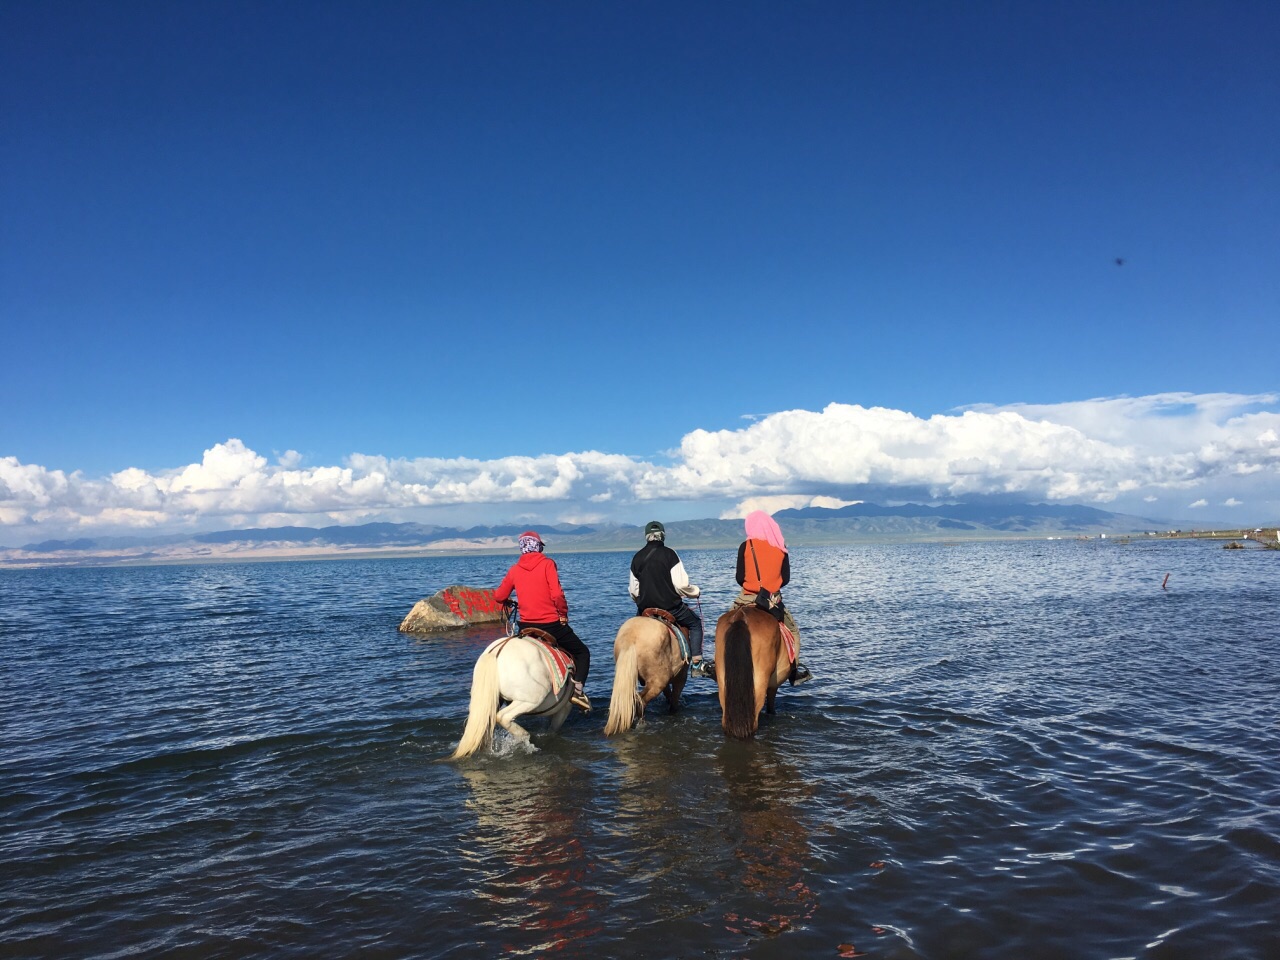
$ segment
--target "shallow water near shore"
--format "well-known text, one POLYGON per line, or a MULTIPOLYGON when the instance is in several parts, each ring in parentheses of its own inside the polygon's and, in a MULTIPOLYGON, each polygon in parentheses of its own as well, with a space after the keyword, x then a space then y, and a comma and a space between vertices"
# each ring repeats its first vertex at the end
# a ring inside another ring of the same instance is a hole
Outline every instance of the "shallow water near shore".
MULTIPOLYGON (((496 627, 417 639, 395 629, 415 601, 448 584, 496 585, 510 556, 22 571, 0 573, 0 954, 7 957, 490 957, 494 956, 1012 958, 1280 957, 1280 554, 1195 541, 874 545, 796 549, 789 597, 816 680, 782 692, 754 743, 726 741, 711 680, 691 680, 680 714, 655 704, 643 726, 621 738, 603 738, 615 629, 629 615, 625 554, 557 555, 575 628, 591 647, 594 711, 524 748, 501 734, 493 752, 463 763, 442 763, 461 733, 472 665, 496 627)), ((682 551, 710 622, 736 594, 731 551, 682 551)))

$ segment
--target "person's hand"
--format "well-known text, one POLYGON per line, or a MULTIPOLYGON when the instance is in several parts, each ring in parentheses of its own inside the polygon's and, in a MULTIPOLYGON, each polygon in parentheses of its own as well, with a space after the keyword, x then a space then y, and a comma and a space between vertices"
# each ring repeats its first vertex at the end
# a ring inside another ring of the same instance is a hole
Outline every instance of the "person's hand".
POLYGON ((559 617, 559 624, 567 626, 569 622, 567 615, 563 615, 559 617))

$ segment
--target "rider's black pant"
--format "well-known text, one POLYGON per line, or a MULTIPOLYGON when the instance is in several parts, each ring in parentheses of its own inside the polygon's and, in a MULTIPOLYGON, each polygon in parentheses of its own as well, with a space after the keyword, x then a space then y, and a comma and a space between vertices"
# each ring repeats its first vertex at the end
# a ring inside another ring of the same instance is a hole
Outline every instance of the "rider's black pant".
POLYGON ((532 627, 544 631, 552 636, 560 647, 570 654, 574 662, 574 679, 585 685, 589 669, 591 656, 589 650, 569 625, 557 622, 547 623, 534 623, 521 621, 519 625, 521 629, 532 627))

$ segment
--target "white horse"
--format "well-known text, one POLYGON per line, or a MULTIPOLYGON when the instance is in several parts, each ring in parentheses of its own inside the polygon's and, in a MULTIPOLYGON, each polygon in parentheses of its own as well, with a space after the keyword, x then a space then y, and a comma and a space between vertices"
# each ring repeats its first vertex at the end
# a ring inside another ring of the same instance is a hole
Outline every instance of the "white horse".
POLYGON ((570 712, 573 689, 572 677, 567 679, 559 691, 555 691, 551 672, 540 642, 524 637, 510 637, 494 642, 481 654, 474 667, 469 713, 462 737, 450 759, 465 758, 490 745, 496 722, 522 742, 529 742, 530 734, 515 721, 520 716, 548 717, 550 722, 549 732, 557 732, 570 712), (498 710, 501 701, 506 701, 508 705, 498 710))

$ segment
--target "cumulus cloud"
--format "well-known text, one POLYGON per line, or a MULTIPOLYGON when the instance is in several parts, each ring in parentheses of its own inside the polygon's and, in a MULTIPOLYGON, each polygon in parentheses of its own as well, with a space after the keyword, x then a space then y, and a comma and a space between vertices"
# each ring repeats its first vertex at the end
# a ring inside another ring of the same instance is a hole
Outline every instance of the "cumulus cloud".
POLYGON ((744 519, 747 514, 756 510, 762 510, 771 513, 784 509, 815 507, 836 509, 862 501, 847 500, 826 496, 811 496, 802 494, 755 497, 748 498, 739 502, 733 507, 721 513, 718 519, 744 519))
POLYGON ((903 410, 834 403, 819 411, 793 410, 766 415, 737 429, 692 431, 662 463, 597 451, 493 459, 393 458, 356 453, 339 465, 303 466, 303 457, 289 449, 273 463, 235 438, 209 447, 198 462, 155 473, 131 468, 97 479, 0 457, 0 526, 64 533, 95 529, 267 524, 319 518, 338 523, 411 516, 415 510, 473 504, 504 505, 544 516, 599 516, 606 505, 613 517, 651 501, 736 503, 725 515, 742 516, 750 509, 816 505, 838 506, 864 499, 951 499, 997 495, 1038 500, 1151 503, 1159 492, 1193 491, 1232 507, 1251 489, 1250 502, 1274 500, 1280 476, 1280 415, 1276 395, 1173 394, 1107 398, 1052 405, 977 406, 924 418, 903 410))
POLYGON ((1276 471, 1280 463, 1280 413, 1249 408, 1276 403, 1276 395, 1248 396, 1169 394, 1152 397, 1105 399, 1060 405, 969 408, 957 414, 922 418, 904 411, 833 403, 821 411, 786 411, 738 430, 694 431, 683 439, 678 463, 661 474, 643 478, 636 491, 640 496, 775 495, 822 491, 854 492, 861 488, 921 488, 934 497, 999 494, 1106 502, 1141 489, 1193 487, 1213 477, 1276 471))
POLYGON ((805 495, 779 495, 775 496, 753 497, 742 500, 733 507, 720 513, 719 519, 742 519, 749 513, 759 509, 771 513, 784 509, 808 507, 813 498, 805 495))

